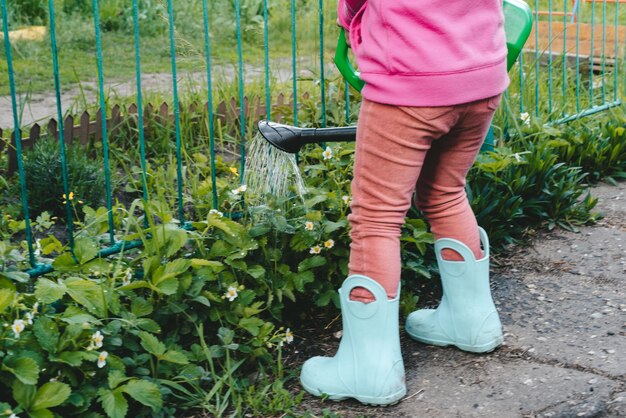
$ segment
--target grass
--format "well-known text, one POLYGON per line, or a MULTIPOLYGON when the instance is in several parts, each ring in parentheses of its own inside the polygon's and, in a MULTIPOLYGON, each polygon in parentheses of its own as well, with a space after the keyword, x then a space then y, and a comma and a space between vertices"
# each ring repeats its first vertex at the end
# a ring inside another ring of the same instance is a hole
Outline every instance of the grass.
MULTIPOLYGON (((96 79, 95 39, 93 18, 90 13, 68 14, 58 10, 56 27, 62 87, 66 88, 71 85, 96 79)), ((174 9, 176 31, 177 65, 179 71, 193 71, 204 72, 206 67, 202 0, 192 0, 184 2, 176 2, 174 9)), ((51 91, 52 58, 49 38, 41 41, 20 41, 13 43, 13 55, 18 93, 51 91)), ((131 16, 127 16, 120 27, 113 30, 104 30, 102 37, 104 76, 107 80, 131 80, 135 74, 135 55, 131 16)), ((228 65, 237 62, 236 16, 230 1, 209 1, 210 31, 212 51, 211 56, 213 65, 228 65)), ((149 24, 140 22, 142 73, 171 73, 167 14, 161 10, 149 24)), ((263 15, 262 0, 242 1, 241 26, 243 60, 247 63, 262 68, 264 61, 263 15)), ((272 61, 291 55, 291 14, 288 1, 284 0, 279 4, 271 1, 269 13, 269 54, 272 61)), ((298 2, 296 22, 297 33, 296 40, 298 57, 319 54, 319 28, 318 3, 298 2)), ((336 34, 334 1, 324 0, 324 12, 325 48, 329 54, 334 46, 336 34)), ((0 95, 9 94, 6 58, 6 51, 0 51, 0 95)), ((9 22, 11 29, 20 28, 22 19, 9 22)), ((157 0, 155 4, 166 10, 167 3, 163 0, 157 0)), ((120 2, 119 11, 130 5, 129 1, 120 2)), ((101 14, 101 21, 106 23, 106 17, 101 14)))

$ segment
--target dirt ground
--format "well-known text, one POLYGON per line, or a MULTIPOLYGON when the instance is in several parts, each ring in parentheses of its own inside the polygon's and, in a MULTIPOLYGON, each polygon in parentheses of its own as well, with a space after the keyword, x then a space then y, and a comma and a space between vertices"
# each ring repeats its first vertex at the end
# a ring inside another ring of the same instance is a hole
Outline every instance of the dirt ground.
MULTIPOLYGON (((20 117, 22 126, 29 126, 34 123, 47 123, 50 118, 56 118, 56 100, 54 92, 37 93, 27 96, 22 92, 18 92, 18 109, 22 107, 19 103, 23 103, 23 111, 20 117)), ((98 104, 98 86, 95 80, 89 80, 62 90, 61 101, 63 113, 75 113, 82 112, 87 106, 98 104)), ((155 73, 153 74, 142 74, 142 90, 147 96, 144 100, 148 103, 152 97, 170 102, 173 90, 171 73, 155 73)), ((127 79, 105 80, 105 93, 110 103, 115 104, 118 98, 125 98, 136 96, 137 82, 133 79, 127 79)), ((201 91, 207 84, 207 76, 205 70, 196 72, 179 72, 177 86, 179 94, 183 97, 188 93, 201 91)), ((285 82, 292 79, 291 61, 284 59, 274 59, 271 64, 270 75, 272 84, 285 82)), ((215 65, 212 69, 212 81, 215 85, 232 82, 236 78, 238 71, 237 67, 233 65, 215 65)), ((0 96, 0 129, 14 128, 13 114, 10 96, 0 96)), ((244 64, 244 76, 247 83, 253 80, 262 80, 264 76, 264 67, 244 64)), ((298 77, 313 77, 312 61, 308 59, 300 59, 297 64, 298 72, 298 77)))
MULTIPOLYGON (((397 405, 384 408, 366 407, 355 401, 324 402, 307 395, 300 409, 321 417, 325 409, 344 417, 625 417, 626 412, 626 182, 618 186, 600 185, 591 191, 599 200, 598 210, 605 216, 596 225, 581 228, 578 233, 561 230, 540 233, 528 246, 518 247, 498 259, 500 265, 492 267, 491 278, 494 297, 505 330, 505 344, 495 352, 484 355, 475 355, 450 348, 431 347, 410 340, 402 333, 402 343, 408 390, 407 396, 397 405)), ((306 349, 313 354, 333 352, 339 339, 330 339, 306 349)))

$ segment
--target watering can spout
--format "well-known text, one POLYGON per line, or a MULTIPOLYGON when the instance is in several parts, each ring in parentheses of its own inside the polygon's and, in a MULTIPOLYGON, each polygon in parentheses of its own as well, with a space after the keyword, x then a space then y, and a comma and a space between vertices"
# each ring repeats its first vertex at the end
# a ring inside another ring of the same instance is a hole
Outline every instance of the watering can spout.
POLYGON ((329 128, 300 128, 293 126, 263 120, 258 123, 258 128, 260 133, 269 143, 285 152, 291 153, 295 153, 299 151, 303 145, 311 143, 328 142, 350 142, 356 140, 356 126, 329 128))

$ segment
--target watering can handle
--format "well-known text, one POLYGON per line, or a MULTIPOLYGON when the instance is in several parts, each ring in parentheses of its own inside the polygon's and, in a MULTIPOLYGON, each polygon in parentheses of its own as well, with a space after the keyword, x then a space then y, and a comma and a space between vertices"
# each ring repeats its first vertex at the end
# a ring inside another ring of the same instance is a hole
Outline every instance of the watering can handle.
POLYGON ((334 61, 339 71, 347 82, 357 91, 361 91, 365 84, 363 80, 360 79, 360 74, 355 69, 350 61, 348 52, 349 48, 346 39, 346 34, 345 29, 341 28, 338 40, 334 61))
MULTIPOLYGON (((532 13, 528 5, 522 0, 504 0, 503 5, 505 20, 505 30, 507 41, 507 70, 510 70, 520 54, 525 43, 530 34, 532 26, 532 13)), ((341 28, 338 40, 334 61, 338 69, 347 82, 358 91, 361 91, 365 83, 359 76, 359 72, 355 70, 349 59, 345 30, 341 28)))

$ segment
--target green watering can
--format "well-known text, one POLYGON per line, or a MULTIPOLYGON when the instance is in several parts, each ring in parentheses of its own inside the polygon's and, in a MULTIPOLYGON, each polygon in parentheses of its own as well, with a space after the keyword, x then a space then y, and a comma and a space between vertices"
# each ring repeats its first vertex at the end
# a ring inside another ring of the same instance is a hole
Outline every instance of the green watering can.
MULTIPOLYGON (((327 128, 302 128, 260 120, 258 127, 262 136, 274 146, 286 152, 297 153, 304 144, 323 142, 348 142, 356 140, 356 126, 327 128)), ((504 0, 503 4, 506 40, 508 53, 507 58, 507 70, 511 69, 521 52, 524 45, 530 34, 532 27, 532 13, 528 5, 523 0, 504 0)), ((340 33, 334 61, 341 74, 352 87, 360 92, 365 84, 349 60, 348 47, 343 28, 340 33)), ((493 132, 490 128, 483 149, 493 149, 493 132)))

